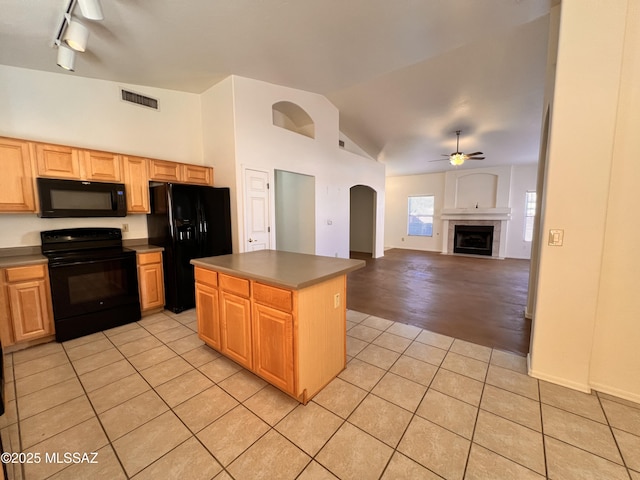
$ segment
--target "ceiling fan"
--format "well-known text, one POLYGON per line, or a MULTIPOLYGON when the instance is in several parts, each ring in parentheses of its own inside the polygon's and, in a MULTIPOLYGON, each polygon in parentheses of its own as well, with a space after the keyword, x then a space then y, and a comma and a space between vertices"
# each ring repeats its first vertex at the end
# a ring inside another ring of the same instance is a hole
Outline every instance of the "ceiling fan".
POLYGON ((483 155, 483 153, 478 151, 473 153, 467 154, 459 151, 459 138, 461 131, 457 129, 456 133, 457 137, 456 146, 456 152, 449 154, 444 154, 442 155, 449 158, 445 158, 447 159, 432 160, 433 162, 438 161, 448 160, 451 165, 455 166, 459 166, 463 164, 467 160, 483 160, 486 158, 477 156, 479 155, 483 155))

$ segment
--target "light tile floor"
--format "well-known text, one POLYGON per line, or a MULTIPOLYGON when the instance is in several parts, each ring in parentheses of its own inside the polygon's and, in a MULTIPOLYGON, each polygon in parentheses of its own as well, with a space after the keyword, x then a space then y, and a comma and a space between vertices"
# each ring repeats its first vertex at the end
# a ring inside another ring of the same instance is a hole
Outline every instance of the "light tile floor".
POLYGON ((358 312, 348 311, 348 367, 305 407, 204 345, 196 336, 195 313, 191 311, 176 315, 161 312, 136 323, 66 342, 38 346, 6 356, 6 414, 1 425, 19 451, 36 458, 39 453, 41 462, 9 466, 10 479, 126 479, 366 479, 611 479, 640 480, 640 405, 598 393, 588 395, 527 377, 524 358, 358 312), (64 464, 64 452, 98 452, 97 463, 64 464), (59 463, 45 462, 55 451, 61 455, 59 463))

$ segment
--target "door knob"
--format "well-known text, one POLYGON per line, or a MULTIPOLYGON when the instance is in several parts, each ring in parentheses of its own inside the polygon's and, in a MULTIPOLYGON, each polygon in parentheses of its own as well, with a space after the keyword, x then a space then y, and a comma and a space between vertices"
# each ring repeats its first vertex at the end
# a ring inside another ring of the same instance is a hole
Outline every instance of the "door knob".
POLYGON ((253 241, 250 237, 248 241, 251 242, 249 243, 253 242, 253 241))

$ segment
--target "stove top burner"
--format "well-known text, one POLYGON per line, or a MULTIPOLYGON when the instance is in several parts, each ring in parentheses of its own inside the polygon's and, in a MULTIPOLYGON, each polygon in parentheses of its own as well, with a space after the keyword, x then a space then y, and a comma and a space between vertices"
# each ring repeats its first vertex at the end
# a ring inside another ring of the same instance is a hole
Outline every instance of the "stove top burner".
POLYGON ((122 233, 120 229, 116 228, 97 228, 84 228, 62 229, 46 231, 41 232, 42 249, 42 253, 47 256, 59 255, 68 252, 90 252, 94 255, 96 251, 103 250, 110 250, 117 249, 122 250, 122 233))

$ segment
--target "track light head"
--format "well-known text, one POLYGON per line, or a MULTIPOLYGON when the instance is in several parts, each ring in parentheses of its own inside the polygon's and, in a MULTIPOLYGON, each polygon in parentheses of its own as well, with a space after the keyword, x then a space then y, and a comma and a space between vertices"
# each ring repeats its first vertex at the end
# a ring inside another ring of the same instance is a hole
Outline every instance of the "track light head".
POLYGON ((73 19, 69 18, 67 27, 64 33, 62 40, 65 44, 74 50, 82 52, 86 50, 89 34, 89 30, 84 25, 73 19))
POLYGON ((57 65, 64 69, 69 71, 74 72, 75 64, 75 51, 63 45, 58 45, 57 61, 57 65))
POLYGON ((78 0, 77 2, 81 10, 83 17, 84 17, 90 20, 103 20, 104 18, 100 2, 100 0, 78 0))

